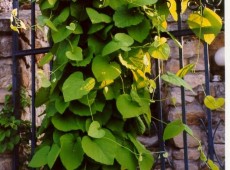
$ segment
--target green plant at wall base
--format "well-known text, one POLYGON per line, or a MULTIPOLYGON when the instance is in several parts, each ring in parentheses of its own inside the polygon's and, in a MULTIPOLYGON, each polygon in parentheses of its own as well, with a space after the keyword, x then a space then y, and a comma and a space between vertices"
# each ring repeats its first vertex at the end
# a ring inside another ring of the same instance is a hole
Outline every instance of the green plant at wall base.
MULTIPOLYGON (((161 32, 166 32, 174 40, 176 45, 182 46, 167 30, 167 16, 171 13, 175 18, 175 0, 170 0, 171 4, 169 8, 166 2, 154 0, 88 0, 74 0, 70 1, 64 0, 38 0, 42 15, 37 18, 40 25, 49 27, 49 36, 54 46, 40 62, 40 67, 52 60, 53 64, 50 81, 40 69, 38 76, 43 80, 42 86, 38 91, 36 97, 36 107, 46 103, 45 117, 37 134, 42 136, 42 144, 38 146, 37 151, 28 165, 35 168, 43 167, 47 169, 76 169, 81 170, 104 169, 125 169, 134 170, 138 168, 142 170, 150 170, 154 162, 152 154, 136 139, 138 135, 143 134, 149 127, 151 120, 150 104, 155 101, 152 96, 156 87, 155 81, 150 79, 152 58, 164 61, 169 58, 170 49, 166 38, 161 36, 161 32)), ((181 78, 190 71, 191 65, 182 69, 176 74, 168 72, 156 76, 165 82, 184 87, 192 92, 192 88, 181 78)), ((188 23, 191 29, 196 33, 197 25, 204 30, 212 17, 217 18, 210 10, 205 8, 204 16, 200 12, 198 18, 191 16, 188 23), (209 21, 202 25, 205 18, 209 21)), ((176 135, 186 130, 191 136, 191 132, 186 125, 180 123, 182 130, 175 131, 176 135)), ((173 136, 167 137, 168 131, 174 131, 174 122, 166 127, 165 140, 173 136)), ((199 37, 207 41, 206 32, 199 31, 199 37)), ((214 37, 219 30, 220 22, 218 26, 214 31, 214 37)), ((183 12, 187 9, 183 2, 183 12)))
MULTIPOLYGON (((14 114, 13 116, 13 108, 11 98, 13 98, 9 95, 6 95, 5 98, 5 102, 3 107, 0 113, 0 153, 3 153, 8 151, 12 151, 17 144, 19 144, 19 142, 28 143, 28 137, 30 124, 28 121, 24 121, 16 118, 14 114)), ((23 95, 23 93, 20 94, 23 95)))

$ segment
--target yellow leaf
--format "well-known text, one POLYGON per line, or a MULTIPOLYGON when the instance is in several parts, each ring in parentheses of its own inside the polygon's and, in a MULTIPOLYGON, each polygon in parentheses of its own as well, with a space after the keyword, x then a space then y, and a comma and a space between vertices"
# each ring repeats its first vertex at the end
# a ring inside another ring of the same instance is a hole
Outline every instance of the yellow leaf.
POLYGON ((11 12, 12 16, 16 17, 17 15, 17 8, 13 9, 11 12))
POLYGON ((13 31, 15 31, 19 33, 19 31, 17 27, 11 24, 10 27, 13 31))
POLYGON ((26 30, 27 29, 23 21, 20 20, 20 28, 21 28, 26 30))
MULTIPOLYGON (((177 4, 175 0, 169 0, 169 10, 174 20, 177 21, 178 20, 177 9, 177 4)), ((189 0, 182 0, 181 7, 181 14, 182 14, 186 11, 187 7, 187 4, 189 0)))

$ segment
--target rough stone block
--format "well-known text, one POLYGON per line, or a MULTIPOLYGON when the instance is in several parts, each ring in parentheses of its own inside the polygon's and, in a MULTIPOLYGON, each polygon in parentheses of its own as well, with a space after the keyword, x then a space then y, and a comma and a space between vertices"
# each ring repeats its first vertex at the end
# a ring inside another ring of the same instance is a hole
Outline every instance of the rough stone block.
MULTIPOLYGON (((173 162, 174 166, 174 169, 177 170, 184 170, 185 169, 184 165, 184 161, 175 161, 173 162)), ((189 166, 188 164, 189 170, 199 170, 199 166, 197 162, 189 162, 189 166)))
MULTIPOLYGON (((206 137, 205 132, 200 129, 201 128, 194 126, 189 127, 191 128, 195 137, 203 143, 204 142, 206 142, 206 137)), ((173 138, 174 145, 178 148, 184 148, 183 139, 183 135, 182 133, 177 136, 173 138)), ((187 135, 187 144, 188 148, 197 148, 199 145, 198 141, 194 139, 194 138, 189 135, 187 135)))
POLYGON ((8 12, 6 13, 0 13, 0 31, 4 33, 9 32, 11 31, 10 24, 10 13, 8 12))
MULTIPOLYGON (((199 119, 201 119, 205 117, 205 113, 200 104, 195 102, 196 103, 187 104, 186 107, 186 116, 187 124, 190 125, 199 125, 200 123, 199 119)), ((172 121, 178 119, 180 119, 182 116, 182 110, 181 106, 176 106, 178 107, 172 107, 169 111, 168 116, 168 120, 172 121)))
POLYGON ((188 74, 184 77, 185 81, 189 84, 191 88, 195 88, 199 86, 204 84, 205 82, 205 77, 204 73, 197 73, 193 74, 188 74))
POLYGON ((12 53, 12 37, 10 36, 1 36, 0 41, 0 49, 4 49, 5 50, 0 50, 0 58, 3 57, 10 57, 12 53))
POLYGON ((215 147, 215 151, 218 157, 223 158, 221 159, 225 158, 225 145, 223 144, 215 144, 214 147, 215 147))
POLYGON ((5 96, 11 94, 8 90, 4 89, 1 89, 0 87, 0 104, 3 104, 5 100, 5 96))
MULTIPOLYGON (((198 148, 188 148, 188 159, 191 160, 198 160, 200 156, 200 152, 196 149, 198 148)), ((173 158, 177 160, 183 160, 184 158, 184 149, 180 149, 178 150, 174 150, 173 153, 173 158)))
POLYGON ((7 11, 11 10, 12 8, 12 0, 1 0, 0 3, 0 12, 7 11))
POLYGON ((188 37, 186 37, 182 40, 184 40, 183 47, 183 57, 186 58, 190 58, 192 57, 197 58, 199 55, 200 57, 203 56, 203 47, 202 43, 199 43, 199 40, 190 36, 188 37))
MULTIPOLYGON (((170 97, 170 98, 174 98, 176 102, 176 105, 181 105, 182 101, 181 103, 181 89, 178 87, 174 87, 172 88, 171 88, 169 93, 170 97)), ((187 103, 191 103, 194 102, 196 93, 193 93, 189 91, 185 91, 185 99, 187 103)))
POLYGON ((0 154, 0 170, 11 170, 12 168, 12 155, 7 153, 3 153, 5 154, 0 154))
POLYGON ((10 85, 12 84, 12 74, 11 67, 12 65, 10 64, 10 60, 9 62, 6 58, 5 60, 0 60, 0 88, 6 88, 10 85))

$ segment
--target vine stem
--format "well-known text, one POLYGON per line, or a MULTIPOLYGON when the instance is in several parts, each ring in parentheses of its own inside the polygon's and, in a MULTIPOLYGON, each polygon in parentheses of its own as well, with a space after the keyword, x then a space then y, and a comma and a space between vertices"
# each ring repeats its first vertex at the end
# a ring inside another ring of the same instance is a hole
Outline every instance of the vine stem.
POLYGON ((89 102, 88 94, 86 95, 87 99, 88 105, 90 112, 92 120, 93 122, 94 120, 92 110, 92 109, 89 102))
MULTIPOLYGON (((109 138, 105 137, 102 137, 105 139, 110 141, 123 148, 127 150, 136 156, 141 156, 143 153, 138 153, 140 154, 136 153, 127 147, 126 147, 123 145, 109 138)), ((166 151, 160 151, 156 152, 151 152, 155 154, 166 153, 166 151)), ((146 154, 153 155, 150 153, 145 153, 146 154)))

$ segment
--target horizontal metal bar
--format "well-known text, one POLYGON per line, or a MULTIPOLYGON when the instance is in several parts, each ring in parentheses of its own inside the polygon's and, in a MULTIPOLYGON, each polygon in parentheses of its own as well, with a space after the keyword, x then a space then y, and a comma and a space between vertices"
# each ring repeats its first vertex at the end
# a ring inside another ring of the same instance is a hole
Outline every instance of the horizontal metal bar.
POLYGON ((33 49, 26 50, 22 50, 14 51, 14 54, 13 55, 20 57, 28 55, 33 55, 45 53, 49 52, 49 51, 51 47, 47 47, 43 48, 33 49))

